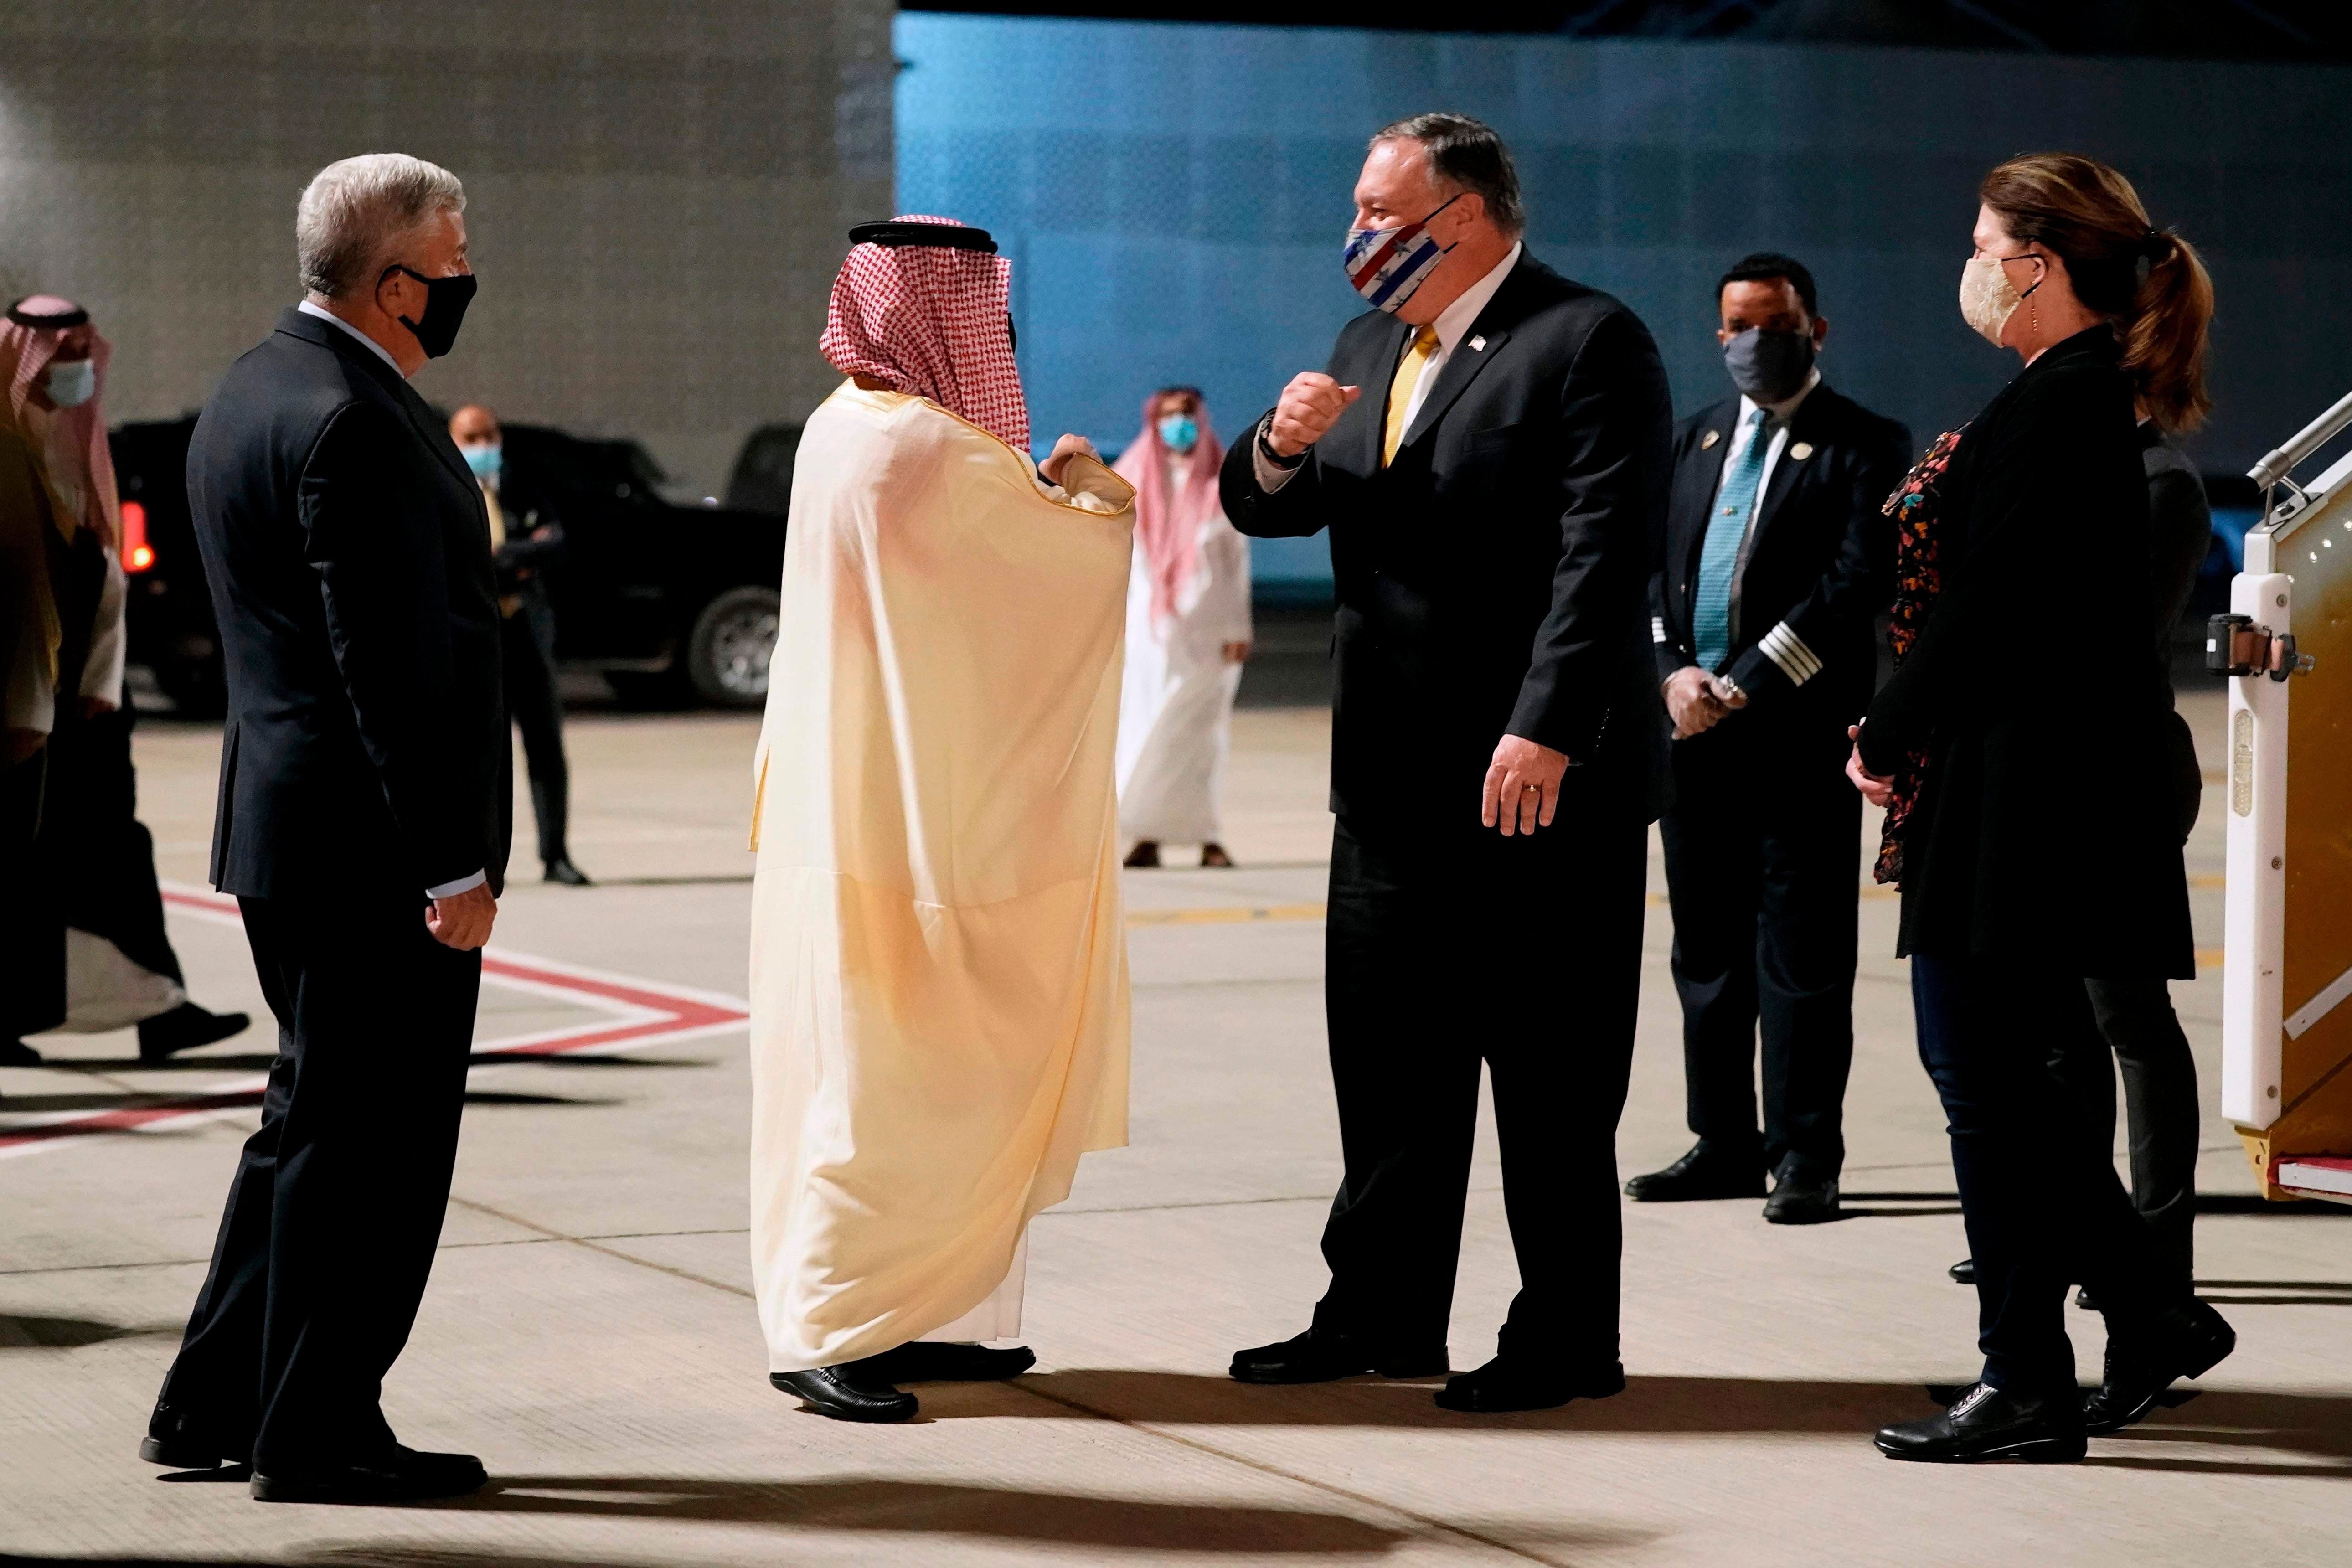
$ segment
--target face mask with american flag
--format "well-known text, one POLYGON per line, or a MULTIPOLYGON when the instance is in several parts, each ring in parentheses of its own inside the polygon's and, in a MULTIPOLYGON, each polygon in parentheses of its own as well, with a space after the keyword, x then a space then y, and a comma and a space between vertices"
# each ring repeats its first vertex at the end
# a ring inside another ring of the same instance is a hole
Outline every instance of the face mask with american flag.
POLYGON ((1440 247, 1426 225, 1460 197, 1458 193, 1422 219, 1391 227, 1349 229, 1342 261, 1352 287, 1377 310, 1391 313, 1402 306, 1453 246, 1440 247))

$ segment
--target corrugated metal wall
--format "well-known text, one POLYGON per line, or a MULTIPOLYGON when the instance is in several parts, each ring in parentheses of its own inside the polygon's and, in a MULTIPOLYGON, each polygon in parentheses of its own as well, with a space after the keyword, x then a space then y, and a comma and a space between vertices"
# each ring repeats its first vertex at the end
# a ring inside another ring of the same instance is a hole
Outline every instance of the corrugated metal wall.
MULTIPOLYGON (((2352 385, 2352 136, 2343 130, 2352 69, 1936 51, 1485 37, 911 15, 899 19, 898 167, 901 205, 989 226, 1014 257, 1023 365, 1040 436, 1069 426, 1117 444, 1132 437, 1142 394, 1162 381, 1199 382, 1227 432, 1264 409, 1294 370, 1321 366, 1335 330, 1356 307, 1337 262, 1365 134, 1403 113, 1449 107, 1488 119, 1514 145, 1530 203, 1529 245, 1554 267, 1626 299, 1657 333, 1684 410, 1728 393, 1712 335, 1714 279, 1748 250, 1785 248, 1813 267, 1832 326, 1824 375, 1926 437, 1969 416, 2017 367, 1962 326, 1954 302, 1982 173, 2003 155, 2063 147, 2109 159, 2136 180, 2158 223, 2176 225, 2207 249, 2221 289, 2214 426, 2192 448, 2210 468, 2240 470, 2352 385)), ((1258 553, 1270 574, 1321 572, 1319 546, 1275 543, 1258 553)))
POLYGON ((405 151, 446 164, 465 181, 481 291, 457 352, 419 374, 418 389, 439 403, 486 397, 512 418, 638 437, 685 479, 717 487, 742 436, 760 422, 803 416, 836 381, 814 349, 846 225, 890 205, 890 0, 404 0, 399 5, 290 4, 286 0, 11 0, 0 8, 0 292, 62 292, 88 303, 117 347, 109 413, 116 420, 172 416, 201 404, 222 369, 299 296, 291 242, 295 197, 318 166, 360 151, 405 151))

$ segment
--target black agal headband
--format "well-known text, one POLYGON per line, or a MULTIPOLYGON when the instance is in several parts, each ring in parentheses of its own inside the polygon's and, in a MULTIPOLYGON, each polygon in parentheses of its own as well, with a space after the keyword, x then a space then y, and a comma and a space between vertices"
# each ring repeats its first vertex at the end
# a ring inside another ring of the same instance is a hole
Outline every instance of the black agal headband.
POLYGON ((999 248, 992 235, 984 229, 962 226, 890 220, 858 225, 850 229, 848 237, 853 245, 867 243, 891 247, 908 246, 934 247, 995 254, 999 248))
POLYGON ((5 314, 8 321, 17 325, 40 330, 67 330, 88 323, 89 318, 86 309, 76 306, 59 313, 36 316, 22 308, 32 296, 10 305, 5 314))

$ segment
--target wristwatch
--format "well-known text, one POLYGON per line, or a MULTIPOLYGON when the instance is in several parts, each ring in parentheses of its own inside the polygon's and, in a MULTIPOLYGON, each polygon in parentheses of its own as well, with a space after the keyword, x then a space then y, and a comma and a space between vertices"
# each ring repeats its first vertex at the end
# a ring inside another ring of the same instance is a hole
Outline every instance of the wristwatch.
POLYGON ((1273 413, 1269 411, 1261 420, 1256 434, 1258 454, 1270 465, 1281 470, 1293 470, 1302 466, 1307 457, 1307 450, 1304 449, 1293 456, 1286 458, 1276 452, 1270 443, 1273 413))

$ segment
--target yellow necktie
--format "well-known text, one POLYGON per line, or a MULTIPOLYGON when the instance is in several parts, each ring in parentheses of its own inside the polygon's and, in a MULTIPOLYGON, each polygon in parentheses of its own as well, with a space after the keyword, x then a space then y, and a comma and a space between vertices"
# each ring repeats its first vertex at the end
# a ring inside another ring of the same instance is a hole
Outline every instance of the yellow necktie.
POLYGON ((487 483, 480 483, 479 487, 483 497, 488 519, 491 545, 494 552, 504 546, 506 532, 502 510, 498 497, 487 483))
POLYGON ((1428 363, 1437 352, 1440 341, 1433 326, 1421 326, 1415 337, 1400 360, 1390 388, 1385 421, 1381 467, 1389 466, 1402 440, 1415 388, 1428 363))

